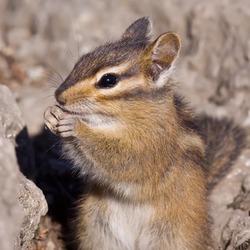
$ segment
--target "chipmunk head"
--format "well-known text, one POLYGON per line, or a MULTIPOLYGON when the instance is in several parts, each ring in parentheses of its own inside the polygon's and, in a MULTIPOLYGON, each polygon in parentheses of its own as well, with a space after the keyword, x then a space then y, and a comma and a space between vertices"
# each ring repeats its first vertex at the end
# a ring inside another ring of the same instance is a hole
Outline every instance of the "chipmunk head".
POLYGON ((91 52, 81 57, 74 67, 70 74, 56 91, 55 94, 56 99, 60 106, 66 111, 84 116, 96 115, 103 116, 116 116, 124 112, 125 104, 122 100, 126 99, 127 105, 133 110, 132 104, 134 100, 145 102, 149 94, 153 99, 153 93, 160 92, 168 83, 168 79, 171 66, 179 54, 180 46, 180 41, 178 36, 174 33, 164 33, 151 43, 150 38, 151 24, 148 18, 143 17, 131 24, 124 32, 120 40, 102 45, 91 52))

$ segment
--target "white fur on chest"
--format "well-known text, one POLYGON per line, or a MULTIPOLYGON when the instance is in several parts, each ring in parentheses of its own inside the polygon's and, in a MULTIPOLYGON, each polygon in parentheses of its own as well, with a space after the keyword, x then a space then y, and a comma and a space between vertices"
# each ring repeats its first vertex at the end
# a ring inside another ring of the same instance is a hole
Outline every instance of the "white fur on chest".
POLYGON ((118 202, 114 200, 109 200, 108 204, 108 208, 110 213, 109 227, 115 237, 120 243, 123 246, 122 249, 127 249, 131 250, 135 249, 137 243, 139 243, 138 240, 142 240, 141 235, 142 231, 150 220, 152 213, 152 208, 147 205, 138 205, 128 204, 124 202, 118 202))

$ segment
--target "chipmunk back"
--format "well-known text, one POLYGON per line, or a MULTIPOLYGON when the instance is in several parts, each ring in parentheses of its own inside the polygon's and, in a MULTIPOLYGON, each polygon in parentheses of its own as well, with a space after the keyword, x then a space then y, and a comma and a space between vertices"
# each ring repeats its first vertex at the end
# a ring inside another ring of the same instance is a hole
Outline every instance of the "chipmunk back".
MULTIPOLYGON (((77 218, 73 225, 77 249, 99 250, 136 249, 203 250, 207 248, 210 242, 208 218, 207 189, 211 172, 214 177, 228 164, 224 161, 214 173, 207 162, 207 155, 215 167, 218 159, 209 154, 206 132, 210 128, 209 121, 203 132, 193 112, 174 91, 171 69, 180 51, 180 39, 175 33, 169 32, 163 34, 153 41, 150 40, 151 24, 147 18, 141 18, 127 28, 120 40, 100 46, 91 52, 81 57, 67 78, 55 92, 56 104, 45 111, 45 121, 50 130, 62 137, 66 154, 89 180, 89 190, 79 202, 77 218)), ((232 155, 236 147, 240 148, 243 135, 240 129, 236 129, 239 135, 236 141, 230 141, 233 145, 224 156, 232 155)), ((221 134, 235 131, 221 129, 221 134)))

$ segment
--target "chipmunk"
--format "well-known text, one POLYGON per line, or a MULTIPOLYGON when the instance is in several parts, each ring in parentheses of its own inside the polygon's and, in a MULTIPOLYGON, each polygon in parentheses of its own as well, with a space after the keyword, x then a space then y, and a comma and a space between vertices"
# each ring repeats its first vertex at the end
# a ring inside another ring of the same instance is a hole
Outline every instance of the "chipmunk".
POLYGON ((173 87, 175 83, 171 76, 171 69, 179 54, 181 46, 179 36, 171 31, 163 34, 152 42, 150 37, 151 27, 150 19, 143 17, 129 26, 118 41, 107 43, 80 58, 67 78, 55 91, 56 104, 46 110, 44 116, 46 126, 54 133, 62 137, 66 154, 80 170, 82 174, 88 176, 88 191, 79 202, 77 219, 74 223, 77 249, 99 250, 203 250, 208 248, 210 240, 208 217, 208 189, 214 185, 214 180, 224 173, 239 153, 244 139, 244 132, 227 120, 218 120, 205 117, 197 119, 193 112, 176 92, 173 87))

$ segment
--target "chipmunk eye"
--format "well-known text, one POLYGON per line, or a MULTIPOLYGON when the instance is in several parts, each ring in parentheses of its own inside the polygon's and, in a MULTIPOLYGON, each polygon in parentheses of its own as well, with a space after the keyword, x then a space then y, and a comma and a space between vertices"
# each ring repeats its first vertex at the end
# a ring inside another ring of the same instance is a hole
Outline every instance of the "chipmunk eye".
POLYGON ((118 76, 114 74, 106 74, 101 77, 101 78, 98 82, 96 86, 99 88, 111 88, 115 86, 118 82, 118 76))

